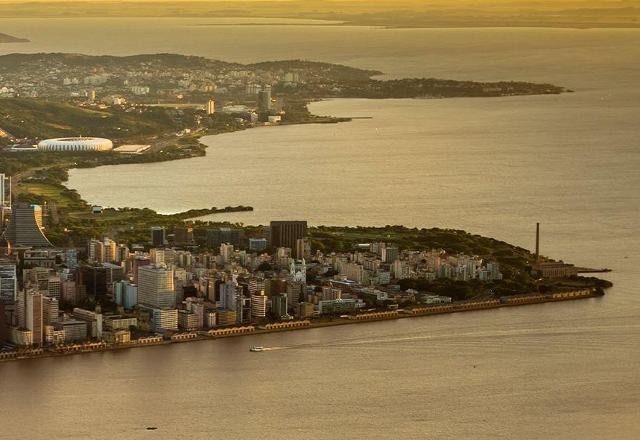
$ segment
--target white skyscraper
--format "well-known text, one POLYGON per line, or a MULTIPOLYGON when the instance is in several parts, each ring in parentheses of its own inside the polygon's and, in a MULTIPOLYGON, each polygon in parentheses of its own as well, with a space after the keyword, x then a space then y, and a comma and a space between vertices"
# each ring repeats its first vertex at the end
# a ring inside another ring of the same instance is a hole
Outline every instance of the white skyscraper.
POLYGON ((169 270, 165 265, 154 265, 141 266, 138 270, 138 304, 160 309, 171 308, 175 308, 176 304, 176 298, 174 282, 174 274, 173 270, 169 270))
POLYGON ((25 298, 25 326, 27 329, 32 331, 33 339, 33 344, 38 345, 42 345, 43 341, 43 332, 44 328, 43 315, 43 297, 41 294, 33 292, 27 292, 25 298))

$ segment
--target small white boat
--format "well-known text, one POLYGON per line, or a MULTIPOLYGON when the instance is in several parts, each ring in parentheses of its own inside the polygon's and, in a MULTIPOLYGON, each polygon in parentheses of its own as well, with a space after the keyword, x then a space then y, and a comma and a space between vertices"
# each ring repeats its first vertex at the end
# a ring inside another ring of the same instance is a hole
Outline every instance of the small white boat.
POLYGON ((265 348, 261 346, 251 346, 249 350, 252 352, 260 352, 265 351, 265 348))

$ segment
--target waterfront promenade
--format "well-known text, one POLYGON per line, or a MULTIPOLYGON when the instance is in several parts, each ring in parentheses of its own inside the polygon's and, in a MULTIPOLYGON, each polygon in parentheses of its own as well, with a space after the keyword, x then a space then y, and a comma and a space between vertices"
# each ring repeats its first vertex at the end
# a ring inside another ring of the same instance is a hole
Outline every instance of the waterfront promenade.
POLYGON ((292 321, 261 326, 249 325, 238 327, 226 327, 200 332, 192 332, 175 334, 168 339, 161 336, 154 336, 137 339, 125 344, 111 344, 103 341, 44 348, 32 348, 21 351, 0 353, 0 362, 98 352, 199 341, 206 341, 214 339, 318 328, 381 321, 423 317, 442 314, 466 312, 527 305, 593 298, 603 296, 594 289, 584 289, 546 294, 534 293, 507 297, 476 300, 460 301, 449 304, 419 307, 405 310, 401 309, 370 312, 313 320, 292 321))

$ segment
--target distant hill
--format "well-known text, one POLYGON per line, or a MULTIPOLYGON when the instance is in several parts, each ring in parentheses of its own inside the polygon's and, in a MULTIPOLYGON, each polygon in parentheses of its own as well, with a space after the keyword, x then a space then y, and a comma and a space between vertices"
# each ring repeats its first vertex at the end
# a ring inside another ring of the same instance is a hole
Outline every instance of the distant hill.
POLYGON ((2 33, 0 33, 0 43, 14 43, 29 42, 29 40, 27 39, 14 37, 10 35, 2 33))
POLYGON ((99 110, 79 107, 64 103, 59 103, 36 99, 12 98, 1 98, 0 103, 0 122, 2 129, 19 138, 44 138, 76 136, 90 134, 94 136, 107 137, 115 140, 129 138, 135 136, 145 136, 156 135, 176 128, 171 118, 164 109, 149 109, 143 113, 130 113, 114 108, 99 110))

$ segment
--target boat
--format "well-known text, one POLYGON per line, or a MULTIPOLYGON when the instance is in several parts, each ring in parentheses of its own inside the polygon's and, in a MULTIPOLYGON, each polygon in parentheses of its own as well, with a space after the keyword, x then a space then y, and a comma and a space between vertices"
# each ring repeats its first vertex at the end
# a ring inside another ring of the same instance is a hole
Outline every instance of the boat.
POLYGON ((265 351, 265 348, 261 346, 251 346, 249 350, 252 352, 260 352, 265 351))

